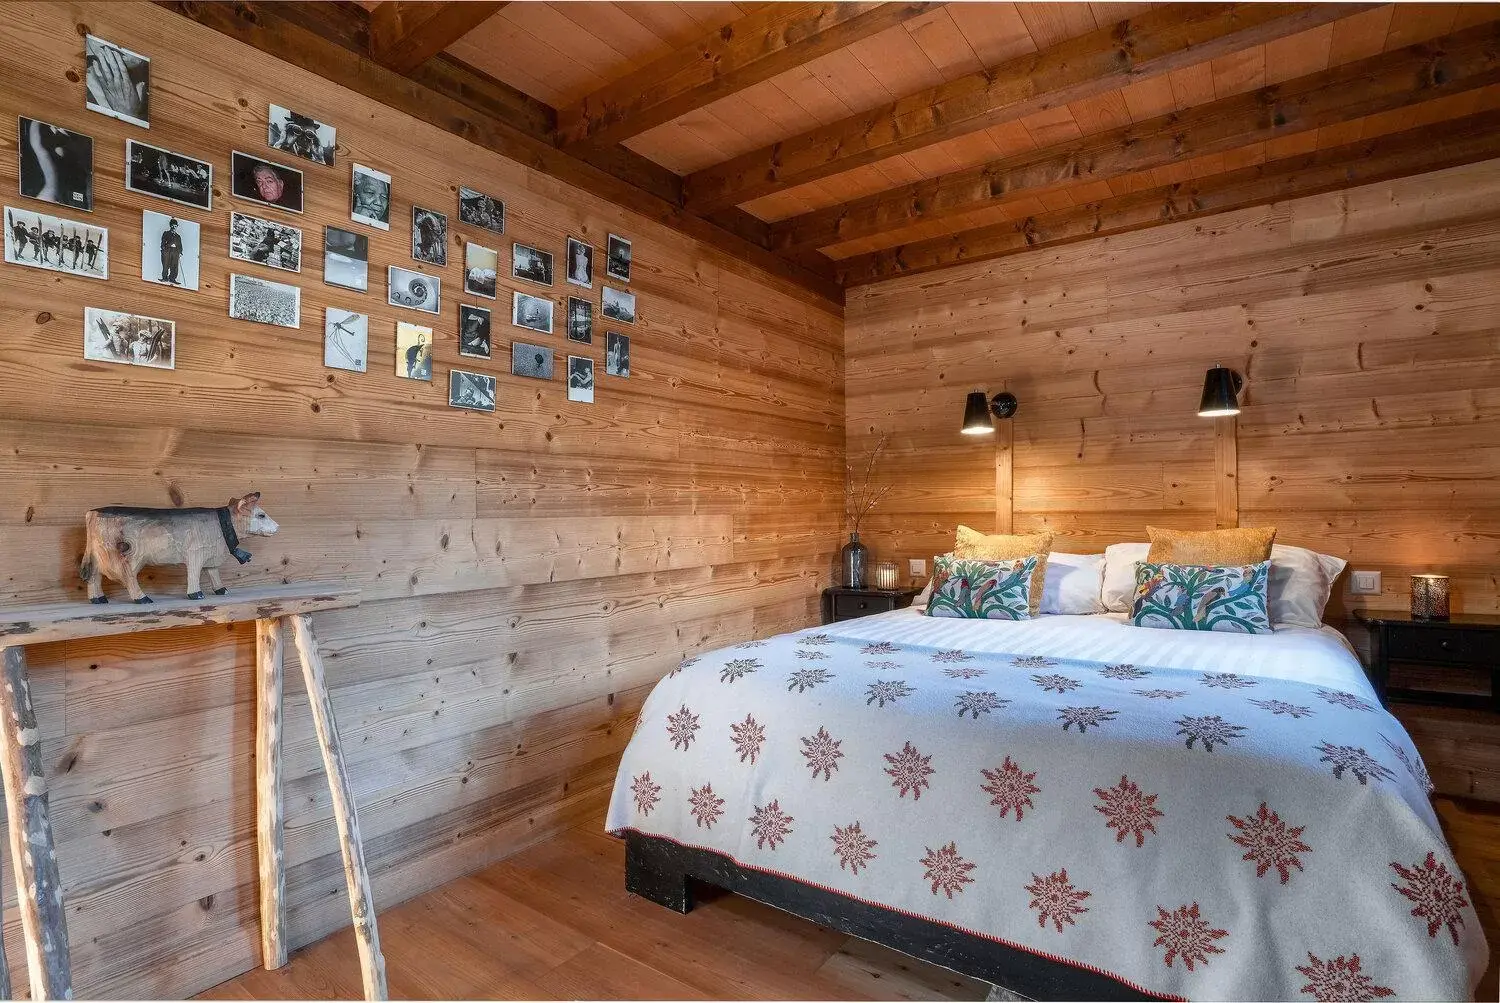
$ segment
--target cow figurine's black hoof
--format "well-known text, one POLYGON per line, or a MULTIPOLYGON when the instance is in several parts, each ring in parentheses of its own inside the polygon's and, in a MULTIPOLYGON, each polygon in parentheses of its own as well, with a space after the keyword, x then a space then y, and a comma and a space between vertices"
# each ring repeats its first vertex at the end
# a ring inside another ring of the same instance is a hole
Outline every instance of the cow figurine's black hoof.
POLYGON ((213 590, 213 593, 220 596, 228 594, 227 586, 223 588, 218 588, 213 590))
POLYGON ((107 596, 101 596, 90 598, 90 603, 95 604, 104 604, 108 603, 107 596))
POLYGON ((149 596, 144 596, 139 599, 135 600, 135 604, 151 604, 155 601, 149 596))
POLYGON ((204 593, 201 590, 196 592, 187 594, 187 599, 196 601, 205 599, 204 593))

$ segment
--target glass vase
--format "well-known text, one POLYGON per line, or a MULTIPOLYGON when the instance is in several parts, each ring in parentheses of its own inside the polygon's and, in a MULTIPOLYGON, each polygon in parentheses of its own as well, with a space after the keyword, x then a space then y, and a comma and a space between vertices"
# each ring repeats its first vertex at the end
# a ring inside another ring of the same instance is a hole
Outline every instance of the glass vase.
POLYGON ((842 549, 842 562, 843 584, 845 588, 865 588, 868 549, 859 541, 859 533, 851 533, 850 540, 842 549))

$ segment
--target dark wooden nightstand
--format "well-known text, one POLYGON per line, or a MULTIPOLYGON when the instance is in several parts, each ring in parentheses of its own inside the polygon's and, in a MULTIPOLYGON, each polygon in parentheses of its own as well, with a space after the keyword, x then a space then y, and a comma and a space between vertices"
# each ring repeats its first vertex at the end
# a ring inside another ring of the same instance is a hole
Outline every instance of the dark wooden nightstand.
POLYGON ((908 607, 921 592, 921 588, 905 588, 893 590, 868 589, 855 589, 840 587, 824 589, 822 596, 823 624, 829 624, 908 607))
POLYGON ((1500 710, 1500 615, 1474 614, 1458 615, 1446 620, 1413 619, 1409 613, 1357 610, 1352 619, 1371 631, 1370 679, 1382 702, 1399 701, 1486 710, 1500 710))

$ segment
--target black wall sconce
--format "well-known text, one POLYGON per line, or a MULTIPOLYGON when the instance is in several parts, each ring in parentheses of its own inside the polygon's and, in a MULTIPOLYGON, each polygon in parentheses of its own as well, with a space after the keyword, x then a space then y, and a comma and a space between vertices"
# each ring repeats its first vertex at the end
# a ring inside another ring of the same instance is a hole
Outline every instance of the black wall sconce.
POLYGON ((1215 367, 1208 370, 1206 374, 1198 413, 1199 417, 1225 417, 1237 415, 1240 411, 1237 396, 1243 385, 1242 377, 1236 372, 1217 363, 1215 367))
POLYGON ((967 395, 963 424, 961 429, 962 433, 972 435, 993 433, 994 426, 991 416, 1009 420, 1018 410, 1018 400, 1013 394, 1006 392, 998 393, 989 399, 984 391, 974 391, 967 395))

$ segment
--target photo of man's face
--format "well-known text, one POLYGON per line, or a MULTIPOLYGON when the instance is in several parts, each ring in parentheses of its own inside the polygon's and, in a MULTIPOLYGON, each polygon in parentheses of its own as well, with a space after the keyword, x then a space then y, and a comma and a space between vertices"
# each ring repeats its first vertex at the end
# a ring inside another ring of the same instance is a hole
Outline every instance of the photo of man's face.
POLYGON ((255 168, 253 172, 253 177, 256 188, 261 198, 268 202, 278 202, 282 196, 284 188, 283 180, 270 168, 262 165, 255 168))

